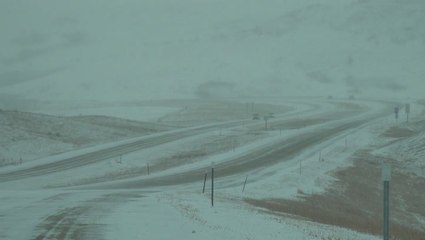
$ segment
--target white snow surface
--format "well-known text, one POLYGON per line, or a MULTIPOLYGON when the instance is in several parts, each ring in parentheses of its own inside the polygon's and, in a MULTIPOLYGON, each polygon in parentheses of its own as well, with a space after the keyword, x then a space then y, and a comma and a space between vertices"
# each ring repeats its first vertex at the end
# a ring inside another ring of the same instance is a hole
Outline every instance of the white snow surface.
MULTIPOLYGON (((1 191, 0 224, 2 229, 8 229, 0 238, 9 239, 32 239, 43 234, 48 238, 55 229, 46 233, 45 229, 50 216, 65 212, 73 213, 81 209, 86 209, 83 215, 64 217, 70 221, 86 222, 95 226, 86 233, 94 239, 173 239, 301 239, 316 240, 327 239, 374 240, 380 238, 345 229, 311 222, 300 219, 271 215, 244 203, 245 198, 282 198, 297 199, 299 191, 307 194, 323 192, 334 179, 328 174, 337 169, 351 165, 349 158, 355 151, 380 141, 374 133, 377 129, 393 126, 392 115, 375 121, 366 126, 351 130, 304 151, 289 161, 279 163, 270 168, 260 168, 241 175, 234 175, 216 180, 215 204, 212 208, 210 201, 210 179, 207 183, 206 194, 201 194, 202 182, 173 186, 126 190, 101 190, 97 191, 70 189, 44 189, 50 186, 70 186, 79 180, 110 173, 125 172, 132 168, 143 167, 148 163, 155 163, 156 159, 169 156, 180 148, 184 148, 220 135, 231 135, 235 129, 229 129, 219 133, 215 131, 187 138, 123 156, 120 163, 113 159, 83 167, 43 176, 0 184, 1 191), (242 194, 242 184, 248 175, 248 181, 245 190, 242 194), (96 199, 113 199, 105 201, 96 201, 96 199), (319 153, 325 161, 319 161, 319 153), (101 236, 97 231, 101 228, 101 236)), ((293 129, 280 131, 269 131, 258 140, 223 152, 204 157, 196 162, 189 162, 179 166, 130 179, 129 180, 142 179, 175 173, 179 173, 192 169, 210 169, 212 163, 224 162, 263 146, 269 145, 283 139, 288 139, 306 131, 325 128, 336 123, 331 122, 300 129, 293 129)), ((18 166, 11 166, 0 169, 1 173, 30 167, 137 140, 137 138, 104 145, 42 159, 18 166)), ((302 103, 298 108, 294 105, 295 110, 286 114, 314 115, 318 111, 313 109, 308 112, 302 103)), ((361 103, 371 109, 367 114, 372 114, 380 108, 382 103, 361 103)), ((333 104, 317 102, 323 112, 336 109, 333 104)), ((72 232, 78 230, 78 226, 72 226, 68 238, 72 239, 72 232)), ((243 132, 244 127, 237 127, 236 130, 243 132)), ((117 180, 123 183, 129 179, 117 180)), ((353 118, 361 118, 363 114, 353 118)), ((285 114, 279 117, 285 118, 285 114)))
POLYGON ((339 237, 343 239, 374 239, 380 239, 344 229, 308 222, 302 222, 288 218, 283 218, 263 213, 244 204, 236 203, 223 194, 219 194, 217 198, 219 202, 217 206, 211 207, 208 196, 191 192, 171 192, 163 194, 153 194, 149 196, 136 199, 114 210, 113 216, 106 221, 112 226, 107 233, 108 239, 115 239, 125 236, 129 239, 141 239, 146 238, 158 240, 167 239, 204 239, 208 240, 219 239, 263 239, 267 240, 278 239, 318 239, 330 237, 339 237))
POLYGON ((155 122, 160 118, 168 114, 175 112, 179 110, 178 108, 168 107, 161 107, 139 106, 112 106, 108 107, 105 106, 101 107, 81 107, 68 109, 46 110, 38 110, 41 112, 53 115, 64 116, 81 116, 94 115, 114 117, 137 121, 151 121, 155 122))

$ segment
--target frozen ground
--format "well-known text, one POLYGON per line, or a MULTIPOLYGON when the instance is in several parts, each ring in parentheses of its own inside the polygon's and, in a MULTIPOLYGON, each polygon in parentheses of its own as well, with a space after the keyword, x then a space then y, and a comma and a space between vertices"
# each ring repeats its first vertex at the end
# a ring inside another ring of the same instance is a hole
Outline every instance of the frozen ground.
MULTIPOLYGON (((202 127, 200 131, 195 128, 182 128, 101 145, 33 161, 16 166, 8 166, 0 168, 0 202, 0 227, 6 230, 1 233, 0 239, 320 239, 381 239, 373 232, 357 227, 355 222, 351 225, 330 224, 322 219, 303 213, 271 208, 261 202, 281 201, 308 202, 310 196, 327 196, 338 182, 347 182, 339 173, 345 169, 359 169, 353 158, 366 149, 375 151, 378 156, 390 156, 402 162, 407 159, 409 164, 394 165, 395 171, 405 173, 412 171, 416 174, 415 181, 423 181, 424 175, 410 166, 423 165, 423 106, 418 104, 411 117, 411 123, 395 122, 392 113, 393 104, 369 101, 360 101, 295 99, 290 101, 264 100, 260 103, 283 110, 270 120, 267 131, 263 120, 257 121, 250 120, 250 114, 245 102, 217 107, 224 103, 207 104, 197 117, 195 107, 182 108, 192 114, 168 113, 161 118, 163 122, 182 121, 192 125, 210 123, 202 127), (136 151, 96 160, 91 164, 65 168, 60 167, 70 159, 87 153, 128 146, 141 140, 153 143, 136 151), (37 176, 37 168, 47 167, 56 162, 58 171, 37 176), (211 206, 211 166, 215 169, 214 207, 211 206), (395 128, 408 129, 407 134, 400 136, 390 136, 395 128), (228 106, 233 106, 236 113, 243 107, 243 111, 229 119, 228 106), (202 193, 204 172, 208 173, 205 192, 202 193), (20 180, 12 178, 17 173, 24 174, 20 180), (217 127, 214 122, 227 123, 217 127)), ((424 234, 424 208, 411 206, 396 214, 403 214, 403 218, 391 220, 401 226, 412 225, 414 230, 424 234), (411 220, 412 213, 417 220, 411 220)), ((380 187, 381 183, 371 176, 363 177, 368 184, 380 187)), ((415 195, 411 201, 424 196, 414 188, 415 195)))
POLYGON ((11 165, 29 161, 51 155, 95 145, 153 133, 165 130, 173 129, 172 127, 161 124, 149 122, 138 122, 125 119, 100 116, 89 116, 63 117, 25 112, 9 111, 0 111, 0 130, 1 134, 0 159, 0 165, 11 165))
POLYGON ((53 115, 64 116, 77 116, 94 115, 103 116, 114 117, 136 121, 150 121, 154 122, 165 115, 180 110, 179 108, 169 107, 140 106, 109 106, 102 105, 95 107, 71 107, 68 109, 41 109, 37 111, 41 112, 46 113, 53 115))

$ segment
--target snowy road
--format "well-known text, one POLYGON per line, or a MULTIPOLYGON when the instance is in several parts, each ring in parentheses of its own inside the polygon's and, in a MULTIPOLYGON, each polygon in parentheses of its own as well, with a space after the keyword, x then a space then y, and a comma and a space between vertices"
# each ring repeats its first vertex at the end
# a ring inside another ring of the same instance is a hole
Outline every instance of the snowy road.
MULTIPOLYGON (((72 187, 71 189, 61 188, 45 191, 23 191, 18 193, 29 198, 18 201, 15 206, 0 208, 0 225, 10 227, 0 239, 8 239, 12 236, 22 236, 18 239, 105 239, 105 232, 110 227, 103 221, 111 215, 111 210, 127 204, 133 201, 141 201, 152 192, 168 192, 170 186, 180 185, 182 190, 191 189, 198 192, 198 187, 190 184, 197 183, 202 180, 207 163, 173 169, 148 176, 134 177, 127 179, 72 187), (26 234, 19 235, 19 226, 13 226, 13 222, 22 221, 25 217, 28 211, 38 213, 31 218, 24 221, 30 229, 26 234), (37 196, 36 200, 31 200, 32 196, 37 196)), ((314 148, 314 146, 339 139, 349 133, 355 131, 388 114, 389 107, 385 104, 380 103, 370 107, 360 106, 356 104, 333 104, 324 103, 320 109, 316 106, 304 107, 299 111, 290 112, 270 121, 271 127, 269 131, 289 130, 296 129, 286 136, 275 138, 271 143, 260 145, 248 151, 217 161, 215 166, 217 179, 230 179, 224 184, 218 184, 218 188, 232 187, 233 182, 239 181, 241 174, 260 169, 272 168, 276 165, 289 161, 300 154, 314 148)), ((242 120, 191 128, 170 132, 148 137, 135 141, 56 161, 4 173, 0 175, 1 186, 7 186, 8 182, 19 180, 35 181, 39 177, 69 171, 100 162, 113 157, 198 135, 211 131, 239 127, 243 124, 247 131, 263 130, 264 123, 242 120)), ((16 192, 2 192, 11 194, 11 200, 16 192)))
POLYGON ((240 125, 242 121, 234 121, 236 122, 231 122, 187 129, 170 133, 161 134, 157 136, 146 137, 144 139, 104 149, 73 157, 50 163, 37 165, 37 166, 25 169, 0 174, 0 182, 4 182, 16 180, 21 180, 26 178, 44 175, 51 173, 56 173, 62 171, 80 167, 122 155, 141 150, 169 142, 210 131, 214 131, 221 128, 228 128, 240 125))
MULTIPOLYGON (((306 149, 335 137, 347 131, 360 127, 361 125, 373 120, 373 119, 358 120, 341 124, 327 129, 317 130, 311 132, 303 133, 295 137, 257 150, 237 158, 228 160, 215 166, 217 178, 240 174, 249 171, 259 168, 271 167, 273 164, 290 159, 306 149)), ((151 178, 143 180, 131 180, 120 183, 111 183, 101 187, 117 189, 133 188, 136 189, 151 187, 155 187, 171 185, 177 185, 199 181, 203 176, 205 168, 200 168, 171 175, 151 178)))
MULTIPOLYGON (((387 108, 382 111, 367 111, 364 109, 350 109, 350 105, 346 105, 343 112, 330 112, 317 114, 305 118, 303 123, 301 120, 295 121, 291 118, 284 120, 277 119, 273 123, 274 126, 278 126, 279 129, 290 129, 294 127, 294 124, 305 129, 288 138, 284 138, 278 139, 271 144, 264 145, 253 150, 241 154, 236 157, 227 159, 215 164, 216 174, 216 178, 226 177, 240 174, 257 169, 271 167, 276 164, 291 159, 298 154, 319 144, 342 136, 350 131, 354 131, 364 125, 389 114, 387 108)), ((132 179, 102 184, 93 185, 94 189, 98 188, 103 189, 142 189, 152 187, 175 185, 197 182, 204 177, 204 171, 211 166, 194 167, 191 169, 165 175, 149 177, 143 177, 143 179, 132 179)))
MULTIPOLYGON (((253 123, 248 120, 239 120, 188 128, 181 130, 163 133, 152 136, 148 136, 136 140, 110 147, 102 148, 101 149, 78 155, 61 159, 57 161, 38 164, 37 165, 7 172, 0 172, 0 183, 38 176, 43 176, 52 173, 57 173, 63 171, 81 167, 103 161, 111 158, 160 145, 209 132, 228 129, 239 126, 244 125, 248 126, 252 129, 259 129, 263 127, 263 124, 253 123)), ((298 116, 314 112, 315 113, 320 109, 320 105, 301 103, 293 103, 298 107, 303 106, 302 110, 290 112, 284 115, 285 117, 298 116)), ((278 119, 272 122, 281 128, 287 127, 292 128, 293 120, 282 120, 278 119)), ((327 113, 327 118, 325 119, 316 115, 315 119, 309 121, 303 124, 316 124, 322 121, 328 121, 332 119, 332 113, 327 113)), ((298 119, 296 125, 300 125, 298 119)))

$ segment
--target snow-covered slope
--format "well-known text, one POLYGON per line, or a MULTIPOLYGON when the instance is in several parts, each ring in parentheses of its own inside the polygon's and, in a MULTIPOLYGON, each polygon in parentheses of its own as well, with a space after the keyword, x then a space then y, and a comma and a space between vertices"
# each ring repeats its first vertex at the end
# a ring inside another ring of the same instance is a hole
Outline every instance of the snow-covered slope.
MULTIPOLYGON (((0 27, 3 36, 0 40, 0 75, 1 97, 17 105, 17 99, 72 100, 119 100, 197 96, 201 97, 267 95, 349 95, 405 97, 419 95, 424 86, 424 71, 421 65, 425 59, 425 32, 422 26, 425 18, 423 1, 380 0, 376 1, 351 0, 335 1, 268 1, 264 2, 239 0, 226 1, 222 0, 204 1, 187 0, 177 1, 160 0, 90 1, 61 1, 47 0, 26 2, 10 0, 0 2, 0 27)), ((8 101, 2 101, 3 107, 8 105, 8 101)))
POLYGON ((153 127, 152 123, 139 122, 122 119, 99 116, 59 117, 47 115, 22 112, 8 111, 0 111, 0 166, 4 165, 17 164, 28 161, 47 156, 98 144, 111 142, 123 139, 145 135, 170 128, 157 124, 153 127))
MULTIPOLYGON (((405 160, 417 163, 423 158, 424 125, 422 104, 416 103, 412 106, 411 123, 399 121, 391 115, 392 103, 352 100, 310 99, 288 101, 265 131, 262 121, 247 120, 240 126, 221 129, 213 128, 206 132, 185 136, 127 152, 92 162, 90 153, 102 154, 102 150, 119 150, 113 146, 134 143, 134 139, 88 148, 13 166, 1 167, 0 201, 0 224, 5 230, 2 236, 7 239, 168 239, 173 237, 188 239, 247 239, 368 240, 380 239, 381 230, 382 204, 380 169, 382 160, 392 163, 391 202, 391 237, 399 239, 423 239, 424 232, 423 183, 423 173, 415 175, 406 172, 405 160), (90 163, 69 167, 68 162, 79 156, 90 163), (289 149, 267 157, 275 148, 289 149), (206 188, 203 194, 202 182, 205 172, 207 176, 206 188), (371 118, 368 123, 341 126, 371 118), (234 161, 251 153, 254 160, 248 158, 234 161), (245 163, 253 167, 238 171, 245 163), (214 185, 214 208, 210 199, 214 185), (210 167, 215 167, 212 185, 210 167), (52 170, 40 174, 39 169, 52 170), (168 176, 175 182, 166 182, 168 176), (376 152, 389 157, 376 156, 376 152), (300 141, 308 144, 291 144, 300 141)), ((99 117, 55 117, 18 112, 2 112, 0 132, 12 128, 15 134, 42 135, 44 131, 68 131, 76 135, 83 130, 88 138, 93 125, 100 125, 97 132, 107 137, 106 125, 125 126, 134 123, 99 117)), ((185 117, 193 123, 202 122, 209 115, 215 121, 227 119, 231 107, 234 111, 232 117, 242 117, 246 110, 245 103, 220 102, 207 104, 196 101, 186 109, 181 117, 179 112, 160 118, 166 123, 185 117)), ((273 104, 269 107, 277 108, 282 99, 262 100, 273 104)), ((167 138, 186 129, 157 134, 167 138)), ((168 102, 171 108, 183 102, 168 102)), ((37 137, 27 142, 38 143, 37 137)), ((22 145, 17 144, 19 150, 25 149, 22 145)))

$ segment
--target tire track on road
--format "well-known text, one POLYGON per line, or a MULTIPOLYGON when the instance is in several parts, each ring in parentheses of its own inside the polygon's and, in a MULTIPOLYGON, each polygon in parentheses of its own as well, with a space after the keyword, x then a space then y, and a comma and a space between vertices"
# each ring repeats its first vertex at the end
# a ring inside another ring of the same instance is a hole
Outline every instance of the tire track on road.
POLYGON ((138 193, 132 192, 120 192, 107 194, 85 201, 77 206, 65 208, 62 209, 53 214, 46 217, 36 226, 34 240, 64 239, 88 239, 93 240, 100 239, 104 239, 103 233, 107 226, 107 225, 100 223, 95 219, 103 218, 108 211, 105 211, 134 198, 144 197, 138 193))

